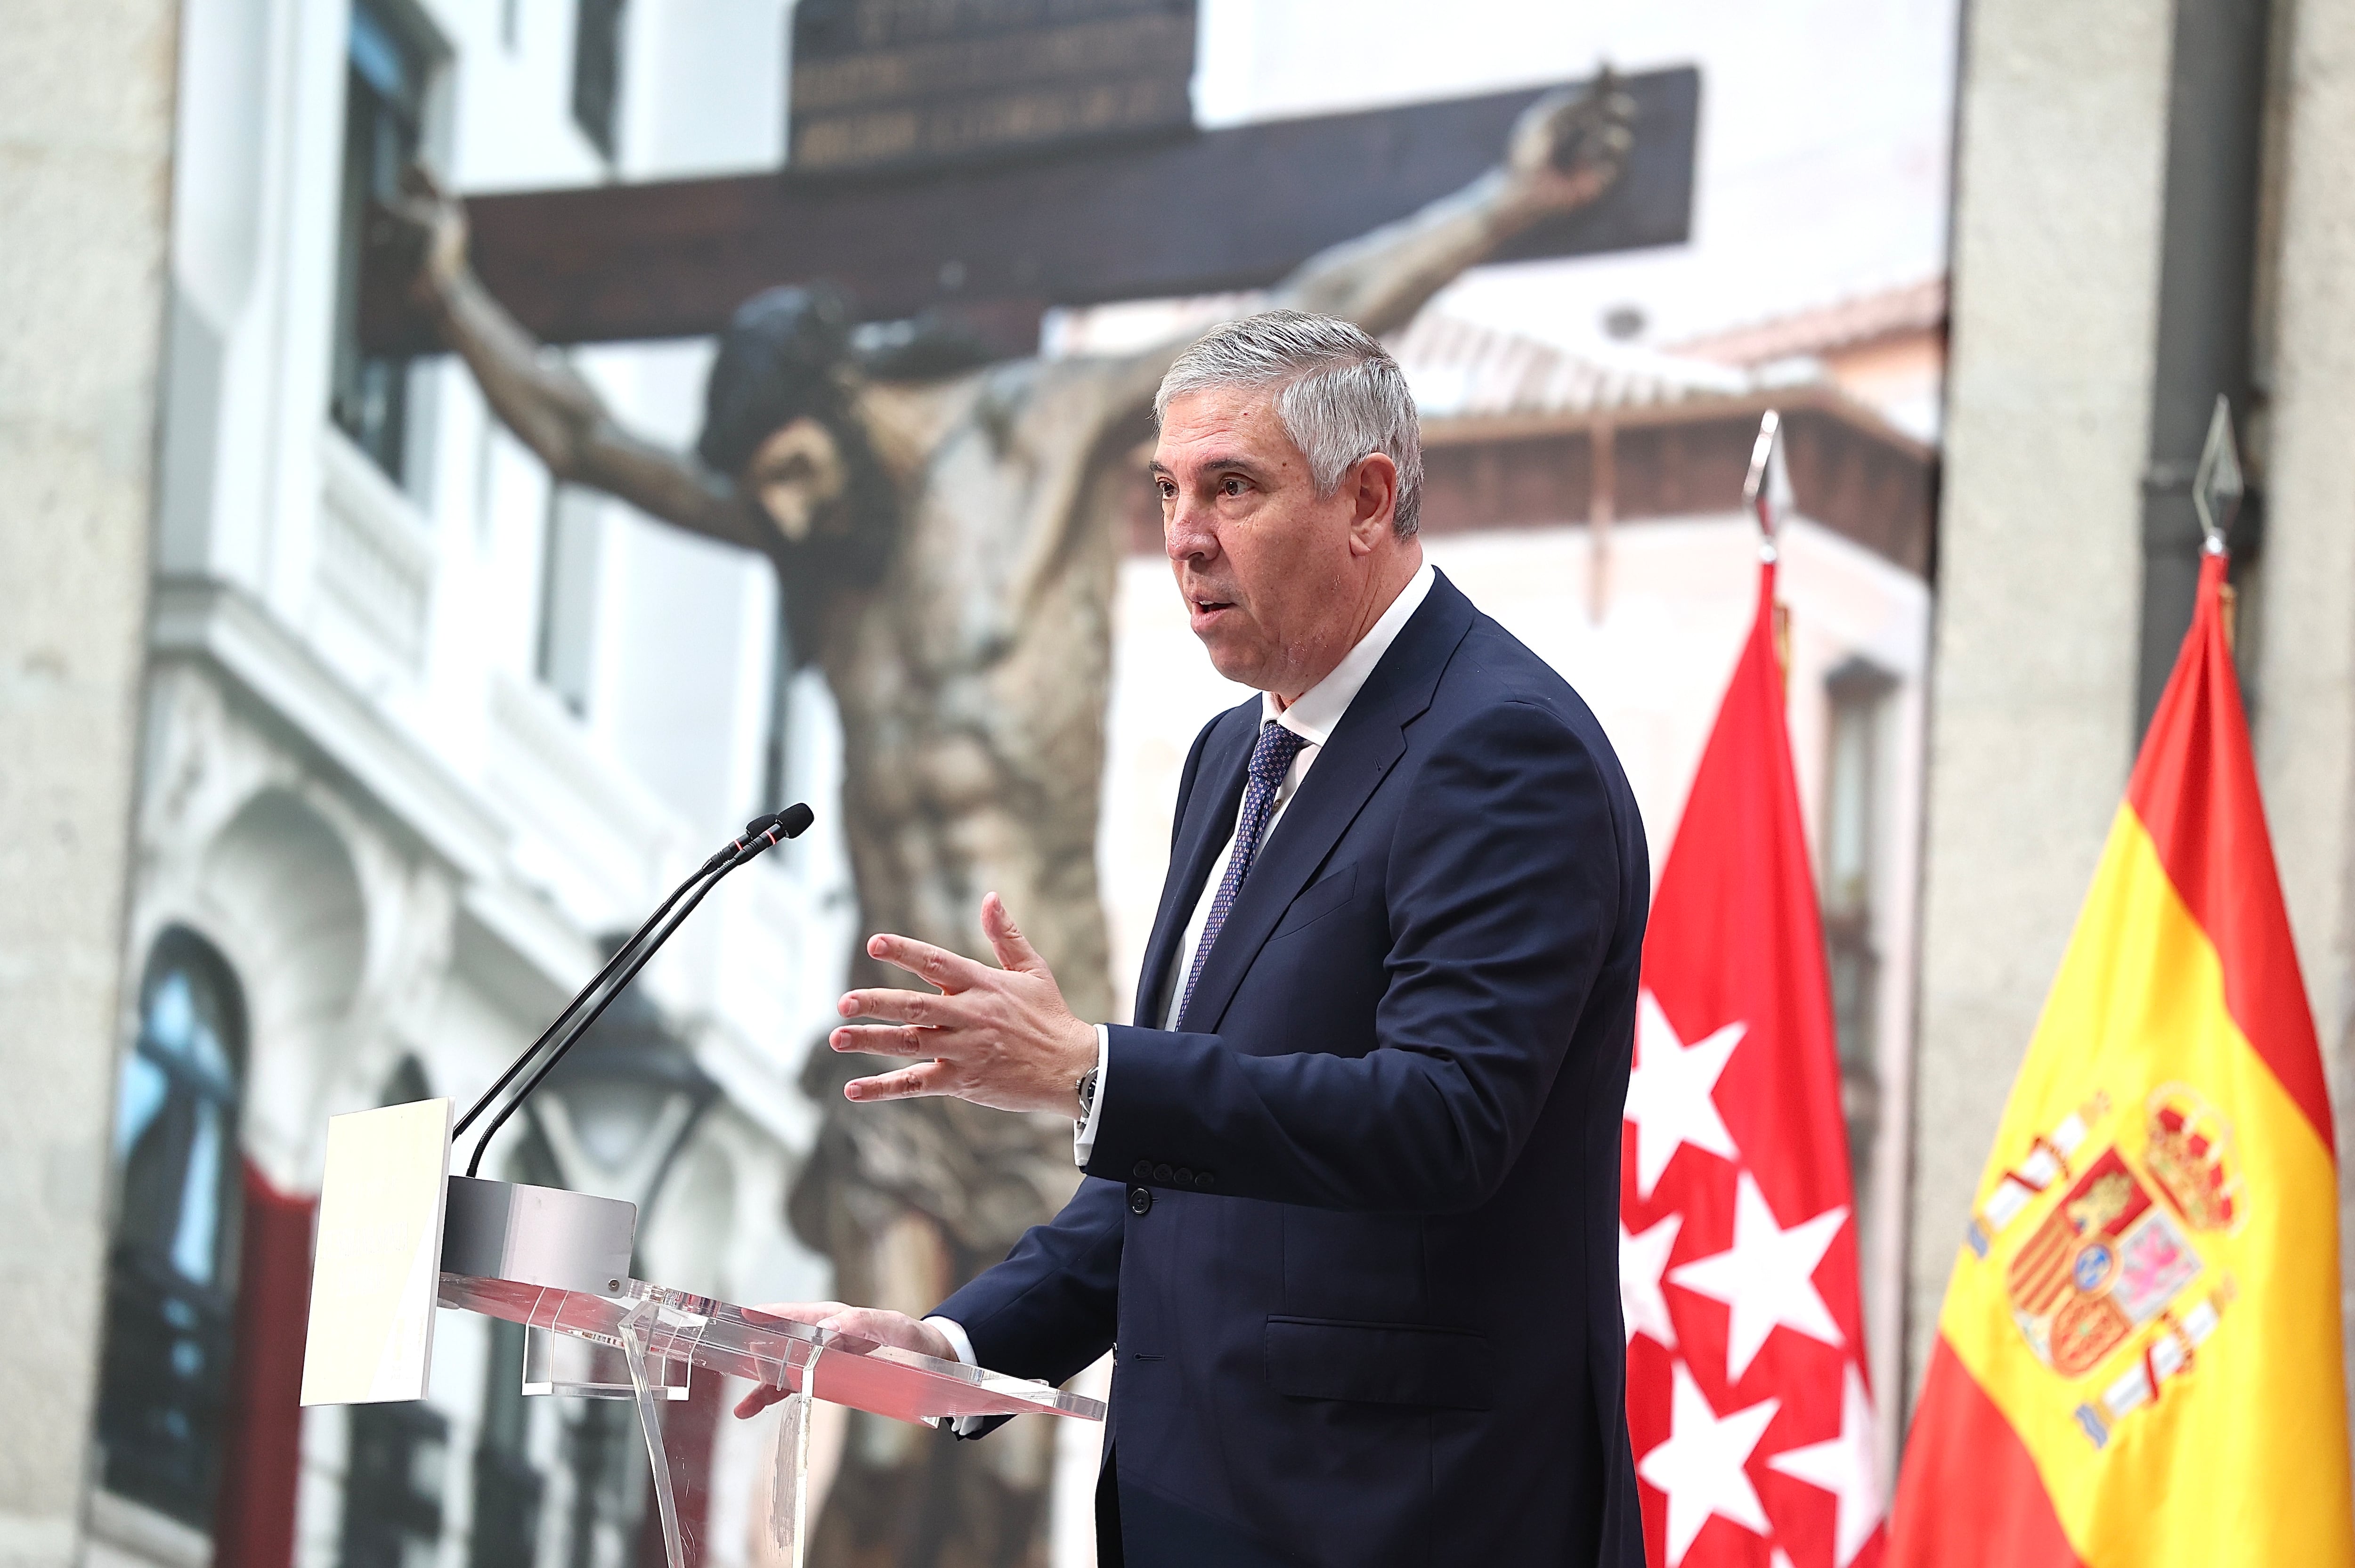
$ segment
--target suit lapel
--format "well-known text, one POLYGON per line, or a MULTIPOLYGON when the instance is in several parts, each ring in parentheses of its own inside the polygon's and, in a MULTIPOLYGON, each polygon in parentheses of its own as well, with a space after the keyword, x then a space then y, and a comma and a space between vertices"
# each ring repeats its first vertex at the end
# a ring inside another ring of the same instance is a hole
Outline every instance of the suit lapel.
POLYGON ((1212 864, 1233 834, 1262 705, 1255 699, 1221 717, 1207 744, 1187 798, 1179 803, 1180 821, 1162 897, 1146 954, 1134 1016, 1136 1028, 1160 1029, 1167 1013, 1170 970, 1212 864))
MULTIPOLYGON (((1405 750, 1404 727, 1427 709, 1440 675, 1474 620, 1470 602, 1442 574, 1354 699, 1261 849, 1215 942, 1179 1027, 1205 1032, 1219 1029, 1224 1008, 1274 926, 1405 750)), ((1226 809, 1231 832, 1246 752, 1238 765, 1237 792, 1226 809)))

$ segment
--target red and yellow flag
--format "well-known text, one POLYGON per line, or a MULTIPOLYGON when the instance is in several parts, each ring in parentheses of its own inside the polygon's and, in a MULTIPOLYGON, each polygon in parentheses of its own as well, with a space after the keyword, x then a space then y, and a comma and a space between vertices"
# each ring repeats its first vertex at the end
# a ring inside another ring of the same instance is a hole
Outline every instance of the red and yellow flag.
POLYGON ((2279 887, 2222 618, 2223 556, 2207 557, 2193 620, 2012 1093, 1953 1275, 1898 1487, 1888 1562, 1902 1568, 2211 1568, 2222 1563, 2355 1565, 2340 1325, 2335 1149, 2322 1062, 2279 887))

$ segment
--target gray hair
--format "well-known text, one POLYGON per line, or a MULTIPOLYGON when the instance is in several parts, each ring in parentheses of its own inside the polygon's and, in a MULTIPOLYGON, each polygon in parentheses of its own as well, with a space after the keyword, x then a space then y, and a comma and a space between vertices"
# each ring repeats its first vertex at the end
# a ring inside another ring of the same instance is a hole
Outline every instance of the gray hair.
POLYGON ((1350 466, 1375 452, 1390 457, 1399 475, 1393 528, 1401 540, 1417 533, 1423 470, 1416 407, 1403 373, 1392 356, 1369 335, 1345 320, 1283 308, 1228 323, 1204 336, 1177 358, 1161 382, 1153 404, 1157 424, 1173 399, 1212 389, 1281 388, 1274 407, 1287 434, 1306 458, 1318 496, 1330 496, 1350 466))

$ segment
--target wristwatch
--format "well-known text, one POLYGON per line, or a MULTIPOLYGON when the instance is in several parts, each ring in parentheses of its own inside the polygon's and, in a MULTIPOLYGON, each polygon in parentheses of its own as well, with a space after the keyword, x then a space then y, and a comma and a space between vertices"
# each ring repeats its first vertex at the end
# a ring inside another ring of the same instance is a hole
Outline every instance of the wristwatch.
POLYGON ((1097 1092, 1100 1068, 1092 1068, 1077 1079, 1075 1088, 1080 1108, 1079 1120, 1083 1123, 1092 1115, 1097 1092))

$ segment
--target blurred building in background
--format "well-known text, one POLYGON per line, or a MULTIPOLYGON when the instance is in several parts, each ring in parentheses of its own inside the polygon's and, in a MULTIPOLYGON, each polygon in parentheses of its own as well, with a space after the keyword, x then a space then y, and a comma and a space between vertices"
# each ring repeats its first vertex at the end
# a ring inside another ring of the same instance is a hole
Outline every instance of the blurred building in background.
MULTIPOLYGON (((128 910, 125 1010, 90 1518, 92 1562, 284 1562, 326 1564, 634 1561, 645 1462, 626 1412, 602 1403, 520 1399, 521 1334, 457 1315, 443 1324, 431 1403, 297 1413, 291 1403, 325 1117, 378 1103, 479 1093, 668 887, 750 816, 806 793, 826 816, 830 736, 821 698, 795 705, 769 571, 563 491, 491 421, 455 365, 373 356, 359 342, 357 284, 370 204, 421 154, 466 187, 651 177, 711 158, 773 159, 782 141, 782 7, 192 0, 181 16, 169 318, 144 757, 128 910)), ((837 839, 822 829, 727 882, 485 1161, 485 1173, 590 1189, 640 1202, 643 1273, 740 1301, 820 1295, 829 1283, 784 1225, 784 1193, 811 1119, 791 1078, 828 1008, 851 929, 837 839)), ((581 355, 613 402, 657 431, 692 424, 706 349, 692 344, 581 355)), ((713 1387, 675 1416, 724 1444, 713 1387)))

